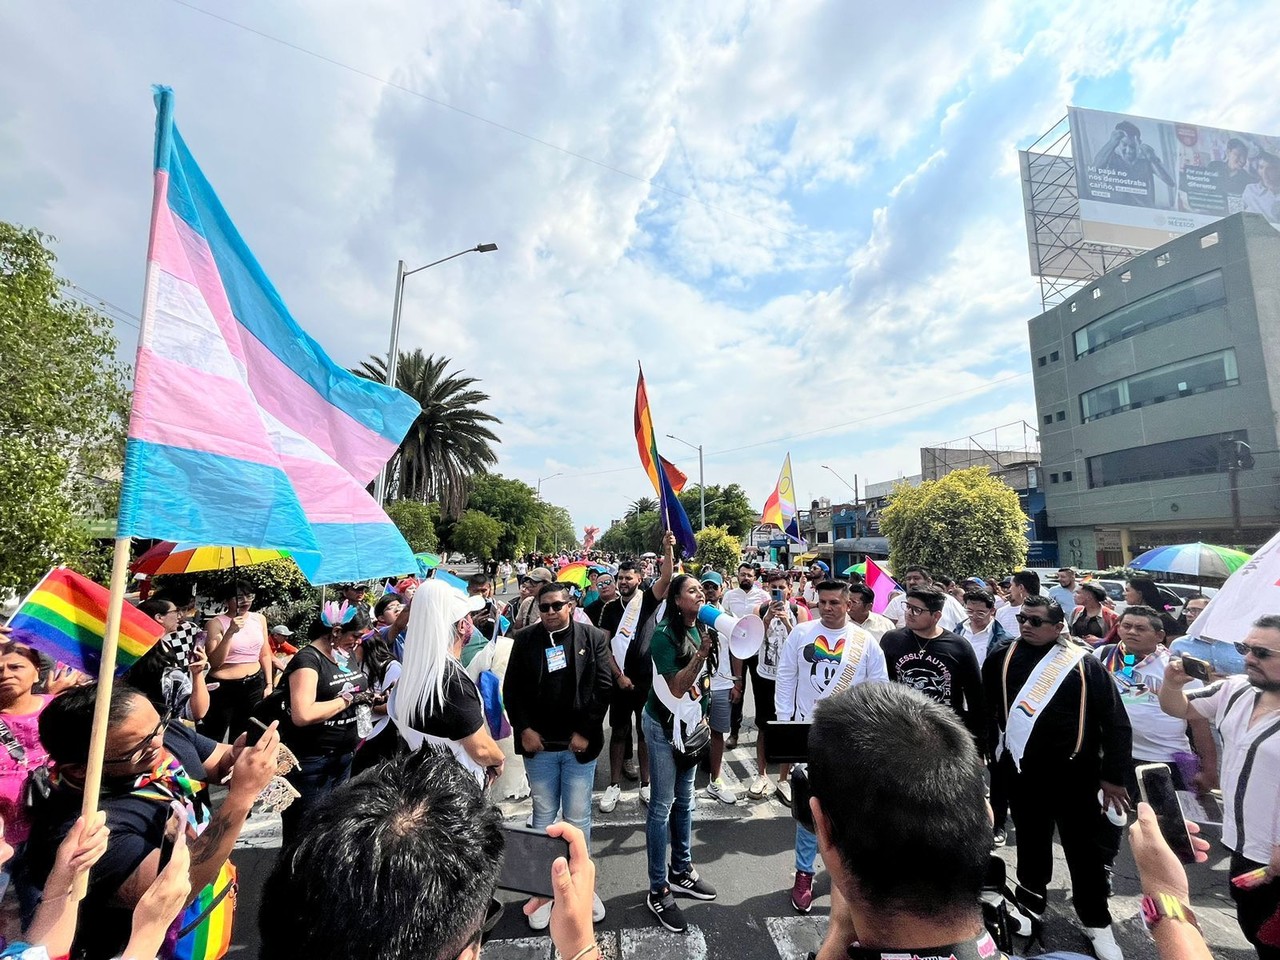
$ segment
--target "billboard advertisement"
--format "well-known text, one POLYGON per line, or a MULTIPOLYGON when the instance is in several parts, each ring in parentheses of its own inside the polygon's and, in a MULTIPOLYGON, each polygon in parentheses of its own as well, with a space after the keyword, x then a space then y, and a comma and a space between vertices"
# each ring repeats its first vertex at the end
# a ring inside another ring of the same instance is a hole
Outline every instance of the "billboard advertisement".
POLYGON ((1261 214, 1280 228, 1280 138, 1073 107, 1068 109, 1083 236, 1086 241, 1136 248, 1150 248, 1241 210, 1261 214))

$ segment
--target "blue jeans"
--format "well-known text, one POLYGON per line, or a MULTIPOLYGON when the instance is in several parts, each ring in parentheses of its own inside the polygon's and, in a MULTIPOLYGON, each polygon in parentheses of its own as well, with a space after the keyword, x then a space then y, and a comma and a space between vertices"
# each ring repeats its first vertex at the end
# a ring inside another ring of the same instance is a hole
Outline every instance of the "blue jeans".
POLYGON ((589 848, 591 837, 591 801, 596 769, 596 760, 580 764, 574 754, 567 750, 544 751, 524 757, 524 767, 530 786, 533 804, 533 829, 541 831, 555 822, 558 813, 563 811, 563 819, 582 830, 589 848))
POLYGON ((284 848, 290 846, 313 810, 339 785, 349 778, 354 752, 350 751, 341 754, 307 755, 298 757, 299 765, 285 777, 301 795, 281 813, 284 848))
POLYGON ((815 863, 818 847, 816 834, 797 823, 796 828, 795 853, 795 867, 797 871, 811 874, 815 873, 815 863))
POLYGON ((671 870, 676 873, 685 873, 692 869, 691 848, 692 817, 695 805, 694 784, 696 768, 677 772, 671 743, 662 726, 645 710, 642 717, 642 730, 649 750, 651 798, 648 807, 646 830, 646 842, 650 891, 657 892, 667 887, 667 850, 669 838, 671 847, 671 870))

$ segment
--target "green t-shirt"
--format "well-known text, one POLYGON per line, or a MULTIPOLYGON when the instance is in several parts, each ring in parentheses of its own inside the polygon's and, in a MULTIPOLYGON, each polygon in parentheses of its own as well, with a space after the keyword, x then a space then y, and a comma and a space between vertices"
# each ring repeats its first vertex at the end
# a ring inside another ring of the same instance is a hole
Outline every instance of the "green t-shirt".
MULTIPOLYGON (((688 666, 701 644, 701 636, 696 626, 688 627, 683 637, 678 641, 673 637, 668 625, 668 621, 664 618, 655 628, 650 641, 650 652, 656 672, 662 677, 669 678, 688 666)), ((695 684, 700 693, 700 703, 704 717, 708 714, 711 704, 709 659, 704 665, 695 684)), ((655 689, 650 689, 645 709, 658 722, 666 726, 671 720, 671 713, 661 702, 655 689)))

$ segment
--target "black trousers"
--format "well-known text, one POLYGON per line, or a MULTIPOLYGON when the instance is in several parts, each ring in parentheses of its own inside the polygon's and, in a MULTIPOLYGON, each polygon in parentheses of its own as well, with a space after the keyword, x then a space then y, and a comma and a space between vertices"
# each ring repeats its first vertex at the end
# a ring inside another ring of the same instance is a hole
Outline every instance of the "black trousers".
POLYGON ((197 726, 200 733, 214 740, 232 743, 247 729, 252 711, 263 699, 265 690, 265 676, 260 670, 250 676, 240 679, 224 679, 210 680, 209 684, 218 683, 217 688, 210 690, 210 707, 204 718, 197 726))
MULTIPOLYGON (((1237 907, 1237 921, 1244 935, 1254 946, 1260 960, 1280 960, 1280 882, 1273 881, 1251 890, 1238 889, 1233 885, 1229 886, 1231 896, 1237 907)), ((1229 876, 1234 877, 1266 865, 1248 859, 1234 852, 1230 860, 1229 876)))
POLYGON ((1084 927, 1096 928, 1110 926, 1106 869, 1110 836, 1105 828, 1115 829, 1105 817, 1097 798, 1099 779, 1097 770, 1070 760, 1053 772, 1017 772, 1008 753, 1000 760, 1008 790, 1013 820, 1017 833, 1017 901, 1037 913, 1045 910, 1048 885, 1053 875, 1053 835, 1056 827, 1071 878, 1073 905, 1084 927))

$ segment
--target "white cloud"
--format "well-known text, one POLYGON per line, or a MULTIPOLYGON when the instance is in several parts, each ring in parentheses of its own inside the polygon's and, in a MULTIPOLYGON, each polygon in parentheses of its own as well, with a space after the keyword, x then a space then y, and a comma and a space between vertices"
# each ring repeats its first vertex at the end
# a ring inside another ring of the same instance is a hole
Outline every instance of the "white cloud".
MULTIPOLYGON (((884 6, 745 0, 635 7, 588 4, 291 3, 218 5, 218 13, 391 82, 388 86, 172 3, 5 7, 0 20, 13 56, 0 80, 0 194, 5 216, 57 233, 64 273, 122 306, 138 302, 146 231, 152 120, 146 84, 161 79, 177 88, 178 123, 236 221, 299 319, 344 364, 385 350, 396 259, 413 267, 480 242, 498 242, 498 252, 461 258, 409 278, 401 344, 452 357, 494 397, 503 470, 530 482, 556 472, 542 493, 570 507, 578 524, 604 525, 645 489, 630 430, 636 360, 644 362, 659 431, 706 444, 708 482, 742 482, 758 503, 771 489, 784 452, 792 450, 800 490, 840 498, 843 488, 820 465, 872 482, 919 470, 918 445, 1033 416, 1028 366, 1024 322, 1039 309, 1027 262, 1014 147, 1061 117, 1080 80, 1128 79, 1133 97, 1086 105, 1277 132, 1280 109, 1240 72, 1276 73, 1279 28, 1234 0, 1130 3, 1121 18, 1102 0, 1034 4, 995 0, 980 7, 920 1, 884 6)), ((689 450, 664 439, 664 452, 694 474, 689 450)))

